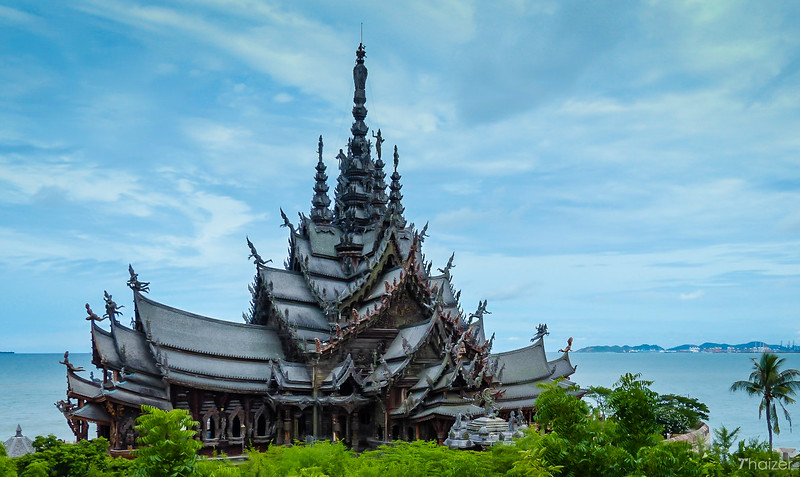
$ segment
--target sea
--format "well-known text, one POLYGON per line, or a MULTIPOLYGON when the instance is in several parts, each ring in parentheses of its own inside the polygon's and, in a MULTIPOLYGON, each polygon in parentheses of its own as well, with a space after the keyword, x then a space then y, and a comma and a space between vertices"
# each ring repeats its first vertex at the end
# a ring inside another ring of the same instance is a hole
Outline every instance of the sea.
MULTIPOLYGON (((652 389, 661 394, 672 393, 696 398, 707 404, 710 410, 709 426, 713 429, 723 425, 730 429, 740 427, 739 439, 767 439, 766 422, 758 417, 759 399, 740 393, 733 393, 728 390, 734 381, 747 379, 752 366, 751 358, 758 358, 756 354, 670 353, 570 353, 570 359, 577 369, 571 379, 582 387, 597 386, 611 387, 626 372, 641 373, 643 378, 653 382, 652 389)), ((38 435, 53 434, 62 440, 73 441, 74 437, 54 403, 66 397, 66 380, 65 367, 58 362, 64 358, 62 354, 0 354, 0 443, 15 434, 17 424, 21 425, 24 434, 32 439, 38 435)), ((781 434, 774 437, 775 446, 800 449, 800 428, 793 433, 781 414, 780 418, 781 434)), ((70 363, 87 368, 86 375, 95 368, 91 364, 91 354, 70 354, 70 363)), ((800 369, 800 354, 782 354, 786 367, 800 369)), ((800 404, 796 403, 786 406, 800 427, 800 404)), ((552 354, 550 360, 558 355, 552 354)))

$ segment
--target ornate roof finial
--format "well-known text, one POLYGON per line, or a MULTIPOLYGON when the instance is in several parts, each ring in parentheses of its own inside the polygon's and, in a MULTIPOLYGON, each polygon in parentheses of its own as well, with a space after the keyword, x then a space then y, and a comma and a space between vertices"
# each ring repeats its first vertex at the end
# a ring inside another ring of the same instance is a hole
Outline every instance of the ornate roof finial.
POLYGON ((386 173, 384 171, 384 163, 381 158, 382 154, 381 145, 386 140, 382 138, 380 128, 375 136, 374 132, 372 136, 376 139, 375 144, 378 158, 375 162, 375 169, 373 175, 373 184, 371 204, 372 210, 372 217, 373 221, 379 221, 386 214, 388 199, 386 192, 387 185, 385 182, 386 173))
POLYGON ((104 318, 109 318, 112 322, 116 321, 116 317, 123 314, 118 310, 124 307, 124 305, 117 305, 113 300, 111 294, 104 290, 104 297, 106 313, 104 314, 104 318))
POLYGON ((354 90, 354 104, 352 112, 354 121, 351 127, 352 136, 348 141, 347 154, 340 153, 339 158, 340 173, 335 191, 335 222, 348 232, 360 233, 371 225, 375 218, 372 207, 376 166, 371 157, 371 145, 366 137, 368 128, 364 121, 367 114, 366 104, 366 81, 368 72, 364 64, 365 50, 362 42, 356 53, 356 64, 353 70, 354 90))
POLYGON ((327 225, 332 221, 333 215, 329 207, 331 202, 328 196, 328 190, 326 168, 322 158, 323 146, 323 140, 320 134, 318 145, 318 162, 316 166, 316 170, 314 191, 315 193, 312 199, 312 208, 310 214, 312 220, 315 224, 322 225, 327 225))
MULTIPOLYGON (((354 97, 354 105, 352 113, 355 121, 351 128, 351 131, 354 137, 355 146, 361 146, 367 133, 367 127, 364 121, 368 111, 364 105, 366 102, 366 94, 365 89, 368 72, 366 66, 364 65, 365 51, 363 43, 360 43, 356 53, 357 57, 355 66, 353 70, 353 75, 355 88, 354 97)), ((354 155, 360 154, 363 150, 353 150, 354 155)))
POLYGON ((392 181, 390 187, 391 191, 390 196, 389 210, 390 218, 399 228, 404 228, 406 224, 405 218, 403 216, 404 208, 402 205, 401 201, 403 197, 400 191, 402 187, 400 183, 401 176, 397 170, 399 162, 399 154, 396 144, 394 147, 394 171, 391 177, 392 181))
POLYGON ((131 264, 129 264, 129 271, 130 277, 126 285, 133 290, 143 293, 149 293, 149 282, 142 282, 138 280, 138 275, 133 269, 131 264))

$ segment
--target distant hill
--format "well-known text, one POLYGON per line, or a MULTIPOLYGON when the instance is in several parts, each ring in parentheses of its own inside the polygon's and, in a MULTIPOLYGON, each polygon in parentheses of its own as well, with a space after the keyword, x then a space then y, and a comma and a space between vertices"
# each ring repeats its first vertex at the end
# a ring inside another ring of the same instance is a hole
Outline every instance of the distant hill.
POLYGON ((658 352, 682 352, 686 353, 691 352, 730 353, 770 351, 783 353, 792 352, 800 352, 800 346, 794 345, 774 345, 767 344, 761 341, 751 341, 746 343, 733 345, 725 343, 720 343, 706 342, 700 345, 690 344, 686 344, 666 349, 662 348, 661 346, 644 344, 637 346, 620 345, 604 346, 590 346, 579 349, 575 352, 602 352, 625 353, 658 352))
POLYGON ((615 345, 611 346, 590 346, 577 350, 577 352, 609 352, 620 353, 643 352, 659 352, 665 350, 661 346, 655 345, 642 344, 637 346, 630 346, 626 345, 622 346, 615 345))

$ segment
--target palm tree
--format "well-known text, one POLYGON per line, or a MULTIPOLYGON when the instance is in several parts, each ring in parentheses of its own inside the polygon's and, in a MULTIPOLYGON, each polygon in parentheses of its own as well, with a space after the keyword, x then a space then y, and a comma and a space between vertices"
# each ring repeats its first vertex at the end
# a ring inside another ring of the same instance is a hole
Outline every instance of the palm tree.
POLYGON ((759 420, 765 411, 769 438, 769 449, 773 449, 773 432, 779 435, 780 429, 777 417, 776 403, 780 406, 791 428, 791 418, 784 405, 794 403, 793 395, 800 390, 800 371, 793 369, 780 370, 786 358, 780 358, 776 355, 771 353, 763 353, 759 359, 753 358, 753 369, 748 380, 733 382, 730 391, 744 391, 753 396, 761 396, 761 401, 759 407, 759 420))

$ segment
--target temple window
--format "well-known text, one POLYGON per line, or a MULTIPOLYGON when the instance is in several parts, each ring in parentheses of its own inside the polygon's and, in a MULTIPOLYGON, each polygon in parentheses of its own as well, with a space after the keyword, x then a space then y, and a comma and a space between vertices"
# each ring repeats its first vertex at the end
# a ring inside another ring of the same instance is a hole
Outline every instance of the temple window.
POLYGON ((267 430, 267 424, 265 415, 263 413, 257 418, 256 425, 256 436, 266 436, 267 430))
POLYGON ((233 418, 231 426, 231 437, 234 438, 240 438, 242 434, 242 427, 240 419, 238 415, 233 418))

